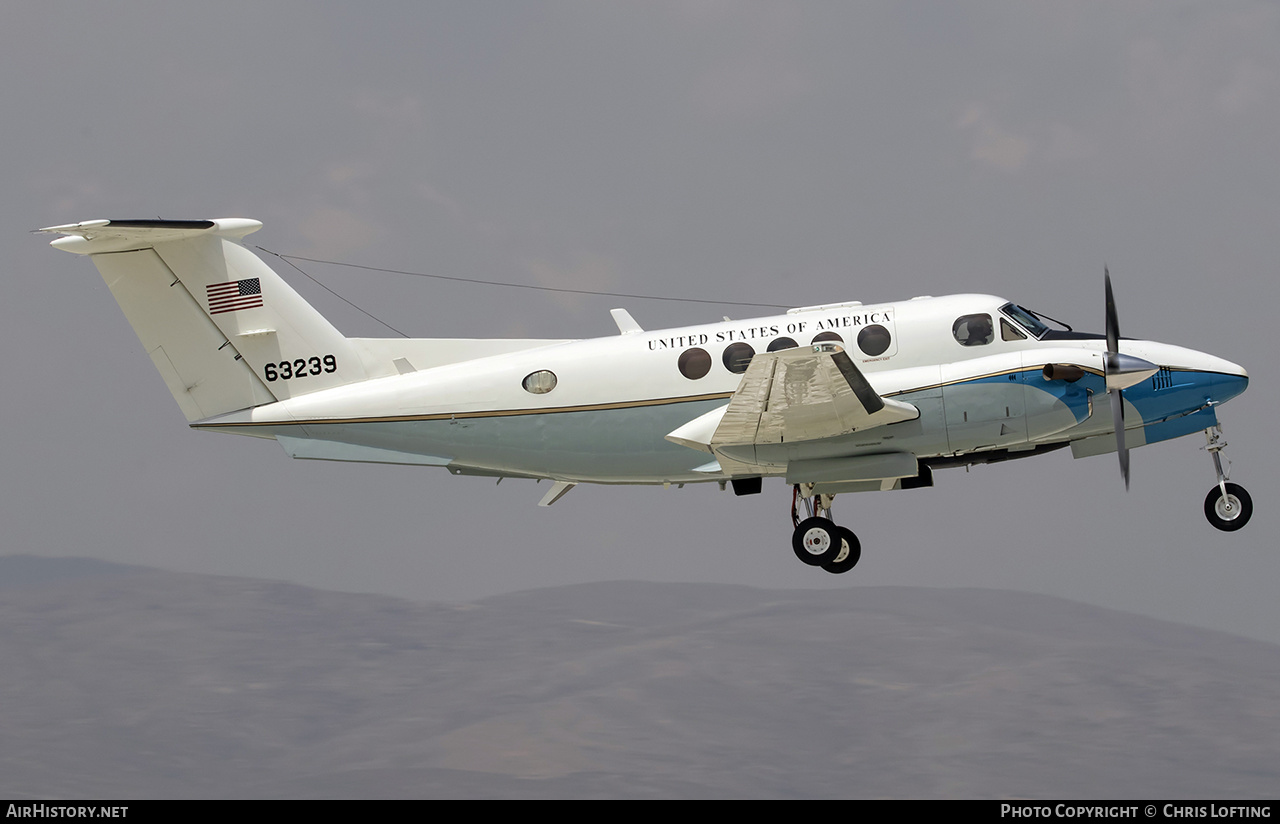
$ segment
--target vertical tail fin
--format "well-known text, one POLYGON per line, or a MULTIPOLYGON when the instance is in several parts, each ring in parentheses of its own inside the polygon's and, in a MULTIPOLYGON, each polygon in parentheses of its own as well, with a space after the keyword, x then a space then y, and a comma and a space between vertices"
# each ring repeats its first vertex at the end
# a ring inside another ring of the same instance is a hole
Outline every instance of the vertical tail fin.
POLYGON ((168 221, 158 220, 94 221, 39 230, 66 235, 52 242, 54 247, 91 257, 189 422, 366 379, 366 369, 356 348, 267 265, 237 241, 263 224, 243 218, 206 221, 168 221))

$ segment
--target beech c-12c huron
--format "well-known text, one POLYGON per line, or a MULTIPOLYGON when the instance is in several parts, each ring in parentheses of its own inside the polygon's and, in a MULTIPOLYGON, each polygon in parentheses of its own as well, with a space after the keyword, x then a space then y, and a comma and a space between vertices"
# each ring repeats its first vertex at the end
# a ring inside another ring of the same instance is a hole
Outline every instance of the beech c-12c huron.
POLYGON ((838 493, 931 487, 933 470, 1027 457, 1069 446, 1075 458, 1117 452, 1125 485, 1129 483, 1128 448, 1204 431, 1218 479, 1203 504, 1210 524, 1228 532, 1243 527, 1253 511, 1250 496, 1223 473, 1217 406, 1247 389, 1246 370, 1216 356, 1162 343, 1121 338, 1109 275, 1105 279, 1105 334, 1080 333, 997 296, 966 294, 869 305, 853 302, 795 308, 777 316, 645 332, 624 308, 612 311, 619 335, 587 340, 505 339, 385 339, 345 337, 241 241, 262 225, 246 218, 213 220, 98 220, 38 230, 62 235, 52 246, 92 258, 193 429, 275 439, 293 458, 445 467, 453 474, 552 480, 541 505, 550 505, 578 484, 730 484, 737 495, 760 493, 763 477, 782 477, 791 488, 792 546, 801 561, 837 574, 851 569, 862 555, 857 537, 831 520, 832 501, 838 493))

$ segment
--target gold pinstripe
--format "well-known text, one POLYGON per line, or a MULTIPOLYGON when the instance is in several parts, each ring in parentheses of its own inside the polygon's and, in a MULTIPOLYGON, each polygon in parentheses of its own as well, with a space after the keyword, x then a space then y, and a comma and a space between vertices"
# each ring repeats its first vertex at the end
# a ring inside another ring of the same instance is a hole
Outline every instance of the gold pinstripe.
MULTIPOLYGON (((191 428, 218 428, 368 423, 425 421, 503 417, 513 417, 542 414, 561 414, 577 412, 602 411, 726 399, 732 398, 733 392, 720 392, 700 395, 560 407, 534 408, 447 413, 346 418, 328 418, 266 422, 192 423, 191 428)), ((1029 367, 1019 367, 886 393, 883 397, 893 397, 988 378, 1028 371, 1029 367)), ((1100 377, 1105 377, 1101 370, 1081 367, 1085 371, 1100 377)), ((1206 370, 1176 369, 1181 372, 1206 370)))

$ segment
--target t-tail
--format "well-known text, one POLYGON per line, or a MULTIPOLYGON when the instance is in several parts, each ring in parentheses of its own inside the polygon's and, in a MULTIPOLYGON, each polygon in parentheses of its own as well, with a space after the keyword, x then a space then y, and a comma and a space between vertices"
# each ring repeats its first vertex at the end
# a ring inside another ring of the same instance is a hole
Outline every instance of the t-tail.
POLYGON ((40 229, 65 235, 51 243, 58 249, 90 256, 189 422, 370 378, 358 349, 267 265, 238 241, 263 225, 252 219, 187 220, 100 220, 40 229))

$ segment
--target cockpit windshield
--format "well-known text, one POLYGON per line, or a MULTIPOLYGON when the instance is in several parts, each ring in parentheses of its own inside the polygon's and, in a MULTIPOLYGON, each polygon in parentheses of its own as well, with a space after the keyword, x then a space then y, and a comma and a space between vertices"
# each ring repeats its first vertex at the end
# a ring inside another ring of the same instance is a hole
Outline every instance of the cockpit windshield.
POLYGON ((1014 303, 1008 303, 1001 307, 1000 311, 1026 329, 1035 339, 1040 339, 1050 331, 1048 326, 1037 316, 1030 311, 1014 303))

